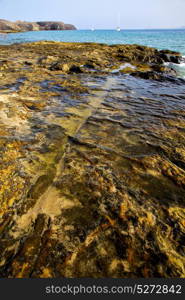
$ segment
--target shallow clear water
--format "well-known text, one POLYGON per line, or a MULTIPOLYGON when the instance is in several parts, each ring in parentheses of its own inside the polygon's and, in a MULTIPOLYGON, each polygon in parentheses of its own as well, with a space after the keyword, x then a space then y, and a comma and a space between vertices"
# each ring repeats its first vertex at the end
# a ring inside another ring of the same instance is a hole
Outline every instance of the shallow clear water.
POLYGON ((88 30, 62 31, 52 31, 28 32, 12 34, 8 34, 5 38, 1 36, 0 40, 0 44, 7 44, 29 42, 43 40, 48 40, 70 42, 94 42, 110 44, 136 44, 134 43, 155 47, 161 49, 169 49, 178 51, 185 55, 185 29, 181 29, 177 30, 122 30, 120 33, 115 30, 98 30, 92 31, 88 30))
MULTIPOLYGON (((182 53, 183 56, 185 56, 185 29, 178 29, 174 30, 122 30, 120 33, 115 30, 97 30, 93 31, 89 30, 62 31, 46 31, 17 33, 15 34, 0 35, 0 44, 6 44, 21 43, 37 41, 43 40, 47 40, 67 42, 93 42, 111 44, 139 44, 158 48, 159 49, 165 49, 174 50, 182 53)), ((181 65, 181 67, 177 69, 185 76, 185 65, 181 65)))

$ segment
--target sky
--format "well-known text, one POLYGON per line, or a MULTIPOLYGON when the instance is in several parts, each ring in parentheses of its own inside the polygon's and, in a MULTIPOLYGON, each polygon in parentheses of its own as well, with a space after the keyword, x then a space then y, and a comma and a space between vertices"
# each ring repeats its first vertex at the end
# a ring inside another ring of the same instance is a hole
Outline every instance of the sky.
POLYGON ((124 29, 136 29, 167 28, 175 28, 185 26, 185 0, 89 0, 30 0, 0 0, 0 19, 5 19, 13 21, 19 20, 32 21, 61 21, 75 25, 79 29, 87 29, 94 27, 97 29, 112 29, 118 26, 124 29), (119 22, 119 13, 120 15, 120 25, 119 22))

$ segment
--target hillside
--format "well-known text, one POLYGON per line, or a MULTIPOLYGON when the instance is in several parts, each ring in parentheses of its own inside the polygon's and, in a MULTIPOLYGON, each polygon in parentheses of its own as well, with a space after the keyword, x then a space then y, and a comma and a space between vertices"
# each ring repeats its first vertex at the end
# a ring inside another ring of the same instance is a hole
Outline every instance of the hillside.
POLYGON ((68 24, 62 23, 64 22, 48 21, 32 22, 20 21, 12 22, 7 20, 1 19, 0 20, 0 31, 3 32, 18 32, 31 31, 50 30, 74 30, 76 29, 74 25, 68 24))

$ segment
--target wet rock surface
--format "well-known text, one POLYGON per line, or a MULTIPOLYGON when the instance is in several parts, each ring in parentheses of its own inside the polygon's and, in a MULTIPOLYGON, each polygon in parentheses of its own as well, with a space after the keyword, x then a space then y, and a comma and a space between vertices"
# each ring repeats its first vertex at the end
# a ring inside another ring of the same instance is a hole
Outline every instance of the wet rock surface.
MULTIPOLYGON (((160 277, 185 277, 185 135, 185 85, 183 80, 177 78, 163 66, 163 53, 154 49, 138 46, 111 46, 91 44, 75 44, 44 42, 22 45, 0 46, 0 213, 0 276, 12 278, 81 277, 111 277, 115 278, 160 277)), ((180 57, 178 53, 170 53, 171 56, 180 57)))

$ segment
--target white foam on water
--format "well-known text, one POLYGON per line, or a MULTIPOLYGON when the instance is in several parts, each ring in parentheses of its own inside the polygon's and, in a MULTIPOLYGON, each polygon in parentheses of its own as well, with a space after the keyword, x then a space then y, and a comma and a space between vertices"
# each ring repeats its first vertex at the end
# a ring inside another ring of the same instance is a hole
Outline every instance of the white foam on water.
POLYGON ((185 80, 185 56, 182 56, 183 60, 183 61, 179 66, 179 68, 182 68, 183 73, 183 77, 185 80))
POLYGON ((129 63, 126 63, 122 65, 118 68, 112 71, 112 73, 117 73, 124 69, 128 67, 129 68, 134 69, 132 70, 136 69, 136 67, 129 63))
POLYGON ((182 64, 175 64, 175 69, 178 73, 179 76, 183 78, 185 78, 185 62, 180 63, 182 64))
POLYGON ((165 66, 173 68, 176 72, 177 70, 177 73, 178 77, 183 78, 185 79, 185 56, 182 56, 183 60, 180 64, 177 64, 169 62, 165 62, 164 64, 165 66))

